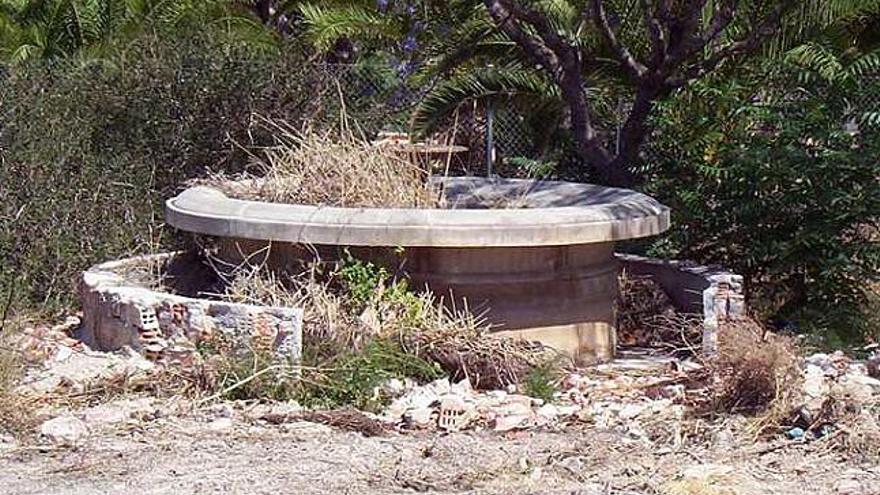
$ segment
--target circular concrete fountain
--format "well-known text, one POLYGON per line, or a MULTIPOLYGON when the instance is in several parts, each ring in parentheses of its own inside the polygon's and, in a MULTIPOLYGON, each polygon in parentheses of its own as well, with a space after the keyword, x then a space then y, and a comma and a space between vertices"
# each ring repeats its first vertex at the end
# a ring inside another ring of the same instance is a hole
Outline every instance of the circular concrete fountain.
POLYGON ((464 299, 471 310, 483 316, 499 334, 537 340, 584 361, 612 358, 615 347, 615 302, 617 291, 617 267, 613 252, 614 242, 658 234, 669 227, 669 209, 648 196, 629 190, 566 182, 461 177, 433 179, 443 190, 446 208, 420 209, 349 208, 273 203, 233 199, 216 189, 203 186, 190 188, 166 203, 167 222, 182 230, 219 238, 220 252, 234 261, 271 245, 267 262, 278 267, 305 252, 300 246, 311 245, 321 253, 348 246, 359 256, 379 259, 401 246, 404 268, 417 287, 426 287, 460 308, 464 299))

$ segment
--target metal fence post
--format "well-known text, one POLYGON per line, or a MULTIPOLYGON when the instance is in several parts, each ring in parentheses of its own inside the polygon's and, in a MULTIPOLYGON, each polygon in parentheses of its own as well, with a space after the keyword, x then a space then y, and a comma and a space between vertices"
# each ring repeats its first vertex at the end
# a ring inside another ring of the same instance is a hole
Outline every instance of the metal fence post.
POLYGON ((491 177, 493 175, 494 153, 494 138, 493 134, 494 114, 494 108, 491 99, 487 99, 487 117, 486 140, 486 153, 487 177, 491 177))

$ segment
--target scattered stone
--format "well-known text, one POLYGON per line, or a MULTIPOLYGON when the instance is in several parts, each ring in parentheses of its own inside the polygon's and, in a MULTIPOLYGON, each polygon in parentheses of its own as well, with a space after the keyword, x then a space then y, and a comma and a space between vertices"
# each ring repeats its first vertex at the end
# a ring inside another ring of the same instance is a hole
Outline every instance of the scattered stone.
POLYGON ((870 377, 880 379, 880 351, 875 350, 870 357, 866 360, 866 369, 867 373, 870 377))
POLYGON ((474 391, 467 380, 452 384, 443 379, 413 388, 395 400, 384 411, 383 418, 404 427, 423 428, 437 427, 449 431, 485 427, 501 432, 556 425, 568 421, 582 421, 613 429, 637 438, 644 438, 649 435, 639 423, 650 417, 651 421, 662 424, 663 419, 679 420, 685 408, 666 396, 682 399, 686 388, 682 385, 670 384, 668 373, 681 373, 670 369, 658 369, 656 374, 634 376, 619 372, 607 366, 586 369, 579 373, 572 373, 561 380, 563 391, 556 394, 555 402, 551 403, 517 393, 514 388, 490 391, 474 391), (655 393, 668 388, 668 393, 655 393))
POLYGON ((459 395, 450 394, 441 399, 438 421, 438 428, 448 431, 459 431, 465 428, 475 415, 475 409, 473 405, 465 402, 459 395))
POLYGON ((854 373, 845 375, 845 381, 854 386, 863 390, 861 391, 867 395, 880 394, 880 380, 871 377, 865 374, 856 374, 854 373))
POLYGON ((0 452, 13 449, 17 446, 17 442, 14 436, 8 435, 0 435, 0 452))
POLYGON ((404 417, 412 426, 419 428, 425 428, 430 426, 435 422, 434 409, 429 407, 423 407, 407 411, 404 417))
POLYGON ((232 430, 234 427, 234 422, 232 418, 228 417, 220 417, 208 423, 207 428, 212 431, 219 432, 226 432, 232 430))
POLYGON ((541 418, 548 421, 552 421, 561 415, 560 409, 556 405, 552 404, 543 404, 537 411, 537 415, 541 418))
POLYGON ((102 404, 89 408, 82 412, 82 419, 90 426, 124 423, 134 418, 143 418, 153 416, 155 411, 154 403, 154 399, 145 397, 144 398, 128 399, 119 400, 102 404))
POLYGON ((618 413, 619 417, 624 420, 630 420, 635 418, 639 416, 645 410, 645 406, 638 404, 626 404, 618 413))
POLYGON ((66 415, 51 419, 43 423, 40 428, 40 434, 51 442, 58 444, 71 445, 75 444, 89 432, 86 423, 75 417, 70 415, 66 415))
POLYGON ((531 414, 512 414, 510 415, 503 415, 496 418, 495 423, 494 430, 498 432, 505 432, 530 426, 531 414))
POLYGON ((401 396, 411 390, 418 384, 413 380, 408 378, 402 379, 393 378, 380 385, 378 392, 382 395, 393 399, 401 396))
POLYGON ((155 365, 127 347, 117 353, 96 352, 82 345, 72 347, 60 346, 53 354, 54 358, 46 361, 44 368, 31 371, 17 391, 24 394, 40 394, 58 391, 83 392, 90 387, 100 385, 107 382, 134 383, 147 378, 155 365))

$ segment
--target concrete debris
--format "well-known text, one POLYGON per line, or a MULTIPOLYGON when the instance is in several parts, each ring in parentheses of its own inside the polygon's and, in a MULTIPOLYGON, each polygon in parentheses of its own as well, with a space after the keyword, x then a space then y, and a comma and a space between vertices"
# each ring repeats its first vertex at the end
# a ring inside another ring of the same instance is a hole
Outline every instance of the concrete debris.
POLYGON ((874 350, 872 354, 866 361, 866 371, 870 377, 880 379, 880 350, 874 350))
POLYGON ((148 378, 156 365, 128 347, 112 353, 96 351, 70 336, 79 327, 80 319, 75 316, 67 318, 62 324, 51 327, 47 326, 38 326, 25 329, 15 343, 29 366, 28 373, 16 391, 22 394, 42 394, 58 392, 80 393, 92 387, 112 382, 121 384, 132 383, 148 378))
POLYGON ((818 353, 809 356, 804 359, 803 403, 799 412, 805 424, 812 424, 822 415, 824 407, 829 398, 842 399, 852 403, 861 404, 875 403, 880 399, 880 380, 869 375, 871 367, 870 360, 865 363, 855 362, 843 353, 838 351, 832 354, 818 353))
POLYGON ((43 363, 49 361, 62 361, 75 351, 84 349, 84 345, 72 336, 75 329, 79 327, 81 319, 77 316, 69 316, 60 325, 50 326, 42 325, 24 329, 16 344, 25 360, 30 363, 43 363))
POLYGON ((49 420, 43 423, 40 427, 40 434, 52 443, 68 445, 74 445, 84 437, 88 432, 88 428, 85 422, 75 416, 69 415, 64 415, 49 420))
POLYGON ((211 431, 218 432, 225 432, 230 431, 234 428, 235 424, 232 418, 228 417, 222 417, 215 419, 207 424, 207 428, 211 431))
POLYGON ((155 367, 153 363, 127 348, 115 353, 107 353, 94 351, 82 345, 71 347, 60 347, 54 355, 55 357, 46 361, 41 369, 32 369, 18 390, 21 394, 39 394, 63 391, 78 393, 107 382, 132 383, 147 379, 155 367))
POLYGON ((392 378, 383 383, 374 390, 374 396, 378 397, 382 397, 390 399, 395 399, 400 397, 408 392, 417 386, 417 382, 409 378, 400 379, 396 378, 392 378))
POLYGON ((428 429, 435 428, 450 431, 466 429, 489 429, 500 432, 537 428, 552 428, 575 422, 585 422, 606 428, 618 430, 636 438, 650 437, 644 422, 662 422, 663 418, 680 419, 684 416, 684 406, 675 402, 684 395, 684 386, 677 384, 667 384, 678 372, 659 372, 650 376, 632 376, 610 372, 606 367, 599 371, 595 367, 570 374, 561 380, 561 389, 550 403, 520 394, 515 390, 474 391, 466 380, 453 384, 445 379, 414 387, 391 403, 384 411, 382 418, 406 428, 428 429))
POLYGON ((17 442, 14 436, 10 435, 0 435, 0 454, 4 451, 13 449, 17 447, 17 442))
POLYGON ((160 415, 156 405, 156 399, 149 397, 140 397, 142 398, 123 399, 101 404, 87 409, 81 412, 80 416, 90 427, 125 423, 132 420, 151 419, 160 415))

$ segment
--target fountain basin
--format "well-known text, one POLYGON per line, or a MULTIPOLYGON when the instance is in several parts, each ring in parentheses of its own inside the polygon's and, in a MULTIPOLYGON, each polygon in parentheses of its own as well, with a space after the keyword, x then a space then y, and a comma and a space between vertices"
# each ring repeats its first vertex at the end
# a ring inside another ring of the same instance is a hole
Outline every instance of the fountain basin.
POLYGON ((566 182, 461 177, 433 179, 442 188, 446 208, 424 209, 387 208, 353 208, 286 204, 234 199, 206 185, 190 188, 166 202, 167 223, 182 230, 218 238, 221 255, 234 263, 262 249, 270 266, 282 267, 310 251, 332 255, 347 247, 357 256, 380 261, 395 257, 417 287, 426 287, 458 308, 466 301, 468 308, 484 317, 499 335, 537 340, 583 361, 611 359, 616 345, 614 308, 617 291, 617 264, 613 251, 615 242, 658 234, 669 228, 669 209, 649 196, 629 190, 566 182))

